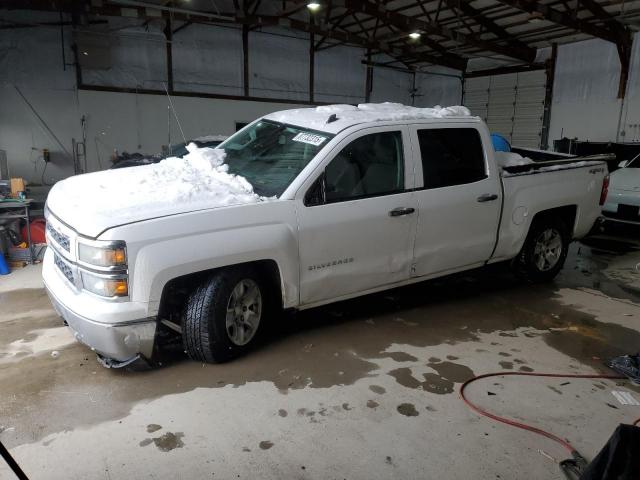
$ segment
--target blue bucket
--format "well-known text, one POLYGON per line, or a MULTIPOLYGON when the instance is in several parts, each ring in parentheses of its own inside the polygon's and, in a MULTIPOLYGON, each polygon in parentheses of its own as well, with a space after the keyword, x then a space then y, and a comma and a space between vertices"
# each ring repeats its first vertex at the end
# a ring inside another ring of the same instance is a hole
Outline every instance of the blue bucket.
POLYGON ((490 135, 495 151, 506 152, 511 152, 511 146, 506 138, 499 134, 494 133, 490 135))
POLYGON ((10 270, 6 261, 3 254, 0 251, 0 275, 6 275, 10 273, 10 270))

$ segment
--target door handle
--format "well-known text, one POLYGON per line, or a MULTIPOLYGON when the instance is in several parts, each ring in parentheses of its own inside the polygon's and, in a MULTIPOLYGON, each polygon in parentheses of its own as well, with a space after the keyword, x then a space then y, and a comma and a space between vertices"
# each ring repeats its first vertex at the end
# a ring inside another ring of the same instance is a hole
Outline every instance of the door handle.
POLYGON ((497 194, 483 194, 477 198, 477 201, 482 203, 496 200, 499 198, 497 194))
POLYGON ((390 211, 389 214, 391 217, 395 217, 413 214, 415 211, 415 209, 410 207, 399 207, 390 211))

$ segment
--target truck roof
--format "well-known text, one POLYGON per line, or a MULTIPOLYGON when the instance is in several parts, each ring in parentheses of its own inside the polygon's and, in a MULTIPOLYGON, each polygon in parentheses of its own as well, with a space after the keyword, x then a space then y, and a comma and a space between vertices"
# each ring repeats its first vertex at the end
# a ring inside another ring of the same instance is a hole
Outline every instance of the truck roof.
POLYGON ((313 108, 305 108, 280 111, 265 116, 266 119, 279 122, 334 134, 354 125, 366 123, 373 123, 385 121, 406 121, 416 120, 447 121, 454 119, 463 119, 469 121, 479 121, 478 117, 472 117, 470 111, 464 106, 421 108, 395 103, 376 103, 359 104, 358 106, 342 104, 321 106, 313 108))

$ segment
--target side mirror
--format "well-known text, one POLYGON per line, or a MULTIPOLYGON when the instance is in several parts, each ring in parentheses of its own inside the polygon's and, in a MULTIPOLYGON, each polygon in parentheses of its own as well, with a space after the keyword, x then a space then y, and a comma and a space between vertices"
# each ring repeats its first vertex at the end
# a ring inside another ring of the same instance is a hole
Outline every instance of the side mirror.
POLYGON ((326 203, 326 183, 325 174, 324 171, 321 175, 309 190, 305 196, 304 201, 304 205, 308 207, 322 205, 326 203))
POLYGON ((618 165, 619 168, 625 168, 628 164, 629 163, 626 159, 625 161, 620 162, 618 165))

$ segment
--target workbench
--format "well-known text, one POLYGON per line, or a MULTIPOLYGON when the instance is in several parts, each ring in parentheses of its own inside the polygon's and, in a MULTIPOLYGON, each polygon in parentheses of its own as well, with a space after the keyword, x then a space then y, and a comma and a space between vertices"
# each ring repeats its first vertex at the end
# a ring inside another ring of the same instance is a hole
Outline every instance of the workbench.
POLYGON ((31 240, 31 230, 30 225, 31 221, 30 208, 33 201, 32 199, 27 199, 23 200, 0 200, 0 220, 22 219, 26 220, 27 226, 26 230, 27 232, 27 240, 29 251, 30 264, 34 264, 33 246, 31 240))

